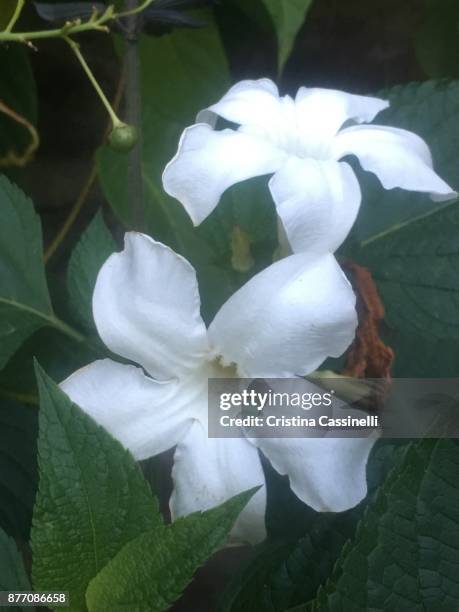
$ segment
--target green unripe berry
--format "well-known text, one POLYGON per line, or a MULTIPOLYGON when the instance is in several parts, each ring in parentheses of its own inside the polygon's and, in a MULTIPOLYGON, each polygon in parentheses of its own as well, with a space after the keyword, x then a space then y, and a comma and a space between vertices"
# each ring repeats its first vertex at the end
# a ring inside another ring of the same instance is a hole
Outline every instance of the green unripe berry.
POLYGON ((122 123, 112 129, 108 139, 108 143, 111 148, 116 151, 126 153, 132 149, 137 142, 138 138, 138 133, 135 126, 122 123))

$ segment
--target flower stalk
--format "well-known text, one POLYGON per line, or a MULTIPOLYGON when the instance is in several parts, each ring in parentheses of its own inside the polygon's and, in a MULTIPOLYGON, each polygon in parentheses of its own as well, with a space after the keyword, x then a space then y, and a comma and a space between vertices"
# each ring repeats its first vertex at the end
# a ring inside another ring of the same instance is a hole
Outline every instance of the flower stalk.
POLYGON ((64 37, 64 39, 69 45, 89 79, 107 111, 113 124, 114 129, 124 125, 122 121, 118 117, 108 99, 99 84, 93 73, 82 54, 78 43, 68 37, 64 37))

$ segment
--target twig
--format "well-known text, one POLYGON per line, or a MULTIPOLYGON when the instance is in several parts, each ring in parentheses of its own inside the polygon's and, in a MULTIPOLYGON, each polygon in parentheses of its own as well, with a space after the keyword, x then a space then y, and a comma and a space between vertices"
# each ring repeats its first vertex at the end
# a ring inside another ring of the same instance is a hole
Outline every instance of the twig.
POLYGON ((12 119, 26 128, 30 135, 30 142, 23 153, 19 154, 14 151, 9 151, 7 155, 4 158, 0 159, 0 167, 10 166, 13 165, 22 167, 26 165, 33 156, 39 145, 40 141, 38 133, 35 127, 26 118, 7 106, 4 102, 0 100, 0 112, 4 113, 12 119))
POLYGON ((0 33, 0 42, 16 42, 27 43, 32 40, 51 38, 63 38, 87 31, 97 31, 108 32, 110 28, 105 24, 122 17, 126 17, 135 16, 149 6, 155 0, 146 0, 131 10, 116 13, 113 6, 108 6, 106 10, 100 14, 94 13, 88 21, 82 22, 80 18, 66 23, 60 28, 28 32, 11 32, 22 9, 21 0, 19 0, 12 18, 6 29, 0 33))

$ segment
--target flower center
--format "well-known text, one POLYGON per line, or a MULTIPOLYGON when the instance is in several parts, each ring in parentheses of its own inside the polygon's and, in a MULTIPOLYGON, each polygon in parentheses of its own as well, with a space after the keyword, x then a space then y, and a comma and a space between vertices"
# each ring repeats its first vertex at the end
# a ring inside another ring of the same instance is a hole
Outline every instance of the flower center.
POLYGON ((238 378, 237 368, 236 364, 232 363, 228 365, 223 365, 221 357, 216 357, 211 363, 212 370, 212 374, 214 378, 238 378))
POLYGON ((311 158, 319 160, 324 160, 330 157, 329 147, 330 143, 328 138, 324 136, 322 126, 313 124, 315 123, 299 114, 298 110, 294 101, 289 95, 282 98, 282 119, 279 131, 279 143, 286 152, 291 155, 302 158, 311 158))
POLYGON ((286 96, 281 99, 280 112, 276 121, 272 122, 269 126, 253 124, 240 126, 240 130, 252 136, 269 142, 278 148, 283 150, 287 155, 302 158, 312 158, 318 160, 325 160, 330 158, 330 149, 331 139, 329 134, 324 133, 323 126, 315 124, 312 120, 300 115, 293 100, 290 96, 286 96))

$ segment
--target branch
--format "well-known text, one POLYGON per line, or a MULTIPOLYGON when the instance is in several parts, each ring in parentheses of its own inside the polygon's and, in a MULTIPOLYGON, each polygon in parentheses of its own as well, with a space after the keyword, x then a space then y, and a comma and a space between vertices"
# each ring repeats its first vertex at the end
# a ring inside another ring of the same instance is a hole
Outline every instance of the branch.
POLYGON ((120 18, 138 14, 150 5, 155 0, 145 0, 140 5, 125 11, 117 13, 112 5, 108 6, 106 10, 100 14, 95 11, 88 21, 82 22, 80 18, 66 23, 60 28, 29 32, 11 32, 17 20, 24 4, 24 0, 18 0, 17 6, 10 22, 4 31, 0 32, 0 42, 18 42, 28 44, 33 40, 52 38, 67 38, 75 34, 90 31, 96 31, 109 32, 108 23, 112 21, 120 18))

